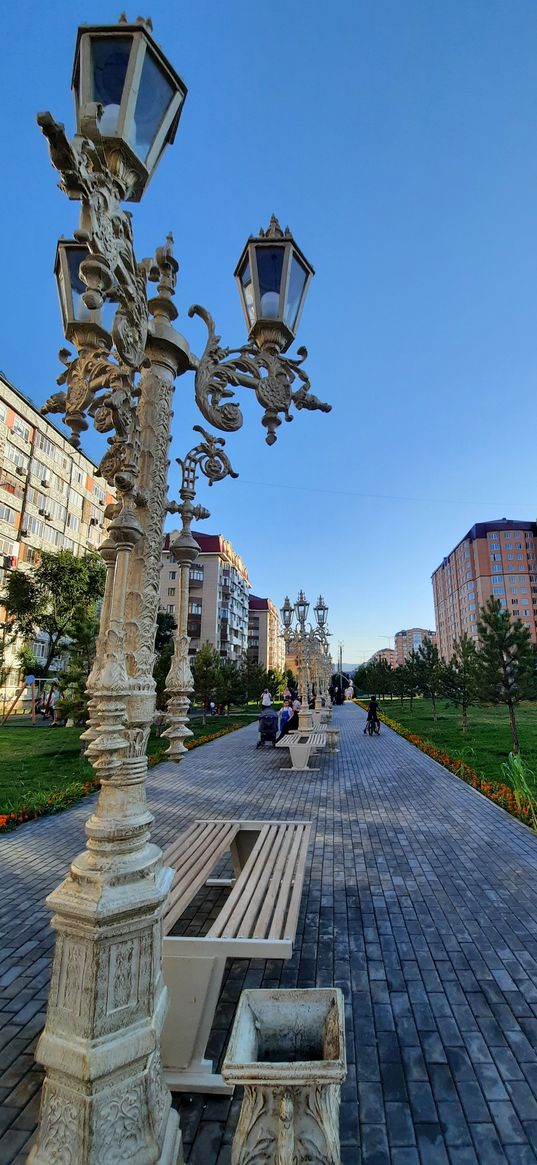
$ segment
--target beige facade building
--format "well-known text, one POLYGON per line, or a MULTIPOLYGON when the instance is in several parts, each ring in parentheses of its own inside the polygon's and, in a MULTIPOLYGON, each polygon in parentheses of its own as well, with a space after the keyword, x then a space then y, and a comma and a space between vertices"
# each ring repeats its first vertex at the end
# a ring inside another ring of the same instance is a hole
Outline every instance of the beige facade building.
POLYGON ((436 634, 434 630, 416 627, 405 630, 401 630, 396 633, 394 637, 396 665, 399 666, 404 664, 409 654, 413 651, 417 651, 424 639, 430 639, 435 645, 437 641, 436 634))
POLYGON ((445 660, 449 660, 453 652, 453 643, 465 632, 477 640, 477 624, 480 608, 493 595, 515 617, 519 617, 530 631, 533 642, 537 642, 536 618, 537 614, 537 524, 531 521, 519 522, 503 519, 474 525, 434 572, 432 578, 439 651, 445 660))
POLYGON ((383 660, 387 662, 391 668, 395 668, 397 664, 396 653, 395 649, 389 648, 382 648, 373 654, 368 661, 369 664, 383 660))
MULTIPOLYGON (((218 651, 222 659, 239 660, 246 655, 248 638, 248 593, 251 585, 246 567, 229 542, 220 535, 209 535, 194 531, 193 535, 200 548, 200 554, 190 570, 188 620, 187 630, 191 641, 189 652, 193 656, 205 642, 211 643, 218 651)), ((163 564, 160 583, 160 607, 178 619, 179 589, 179 570, 170 552, 170 546, 180 532, 174 531, 165 535, 163 549, 163 564)))
MULTIPOLYGON (((106 482, 99 474, 94 462, 70 445, 66 436, 53 424, 41 415, 37 407, 0 373, 0 594, 3 589, 7 569, 26 569, 38 564, 41 551, 69 550, 81 557, 101 543, 105 505, 113 499, 106 482)), ((4 668, 8 672, 1 695, 8 701, 17 688, 19 673, 16 656, 20 643, 7 647, 4 668)), ((31 645, 39 662, 46 654, 45 638, 41 636, 31 645)), ((0 622, 5 630, 5 610, 0 606, 0 622)))
POLYGON ((265 669, 283 671, 285 667, 285 644, 281 632, 279 611, 271 599, 250 595, 249 600, 248 649, 248 656, 257 662, 265 669))

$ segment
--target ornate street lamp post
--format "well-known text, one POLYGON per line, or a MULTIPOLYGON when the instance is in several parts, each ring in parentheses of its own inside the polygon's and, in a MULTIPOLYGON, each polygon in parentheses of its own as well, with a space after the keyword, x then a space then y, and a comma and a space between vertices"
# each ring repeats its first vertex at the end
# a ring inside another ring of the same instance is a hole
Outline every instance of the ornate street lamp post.
POLYGON ((283 634, 287 652, 293 650, 296 655, 299 678, 299 693, 302 706, 299 718, 299 727, 303 732, 312 728, 312 718, 309 711, 310 694, 315 686, 315 711, 321 711, 322 701, 328 699, 328 671, 331 667, 328 646, 326 624, 328 609, 321 596, 314 610, 316 615, 317 625, 314 629, 311 624, 307 624, 309 605, 303 591, 300 591, 296 603, 292 606, 287 595, 280 610, 283 627, 283 634), (292 628, 293 615, 297 616, 297 628, 292 628))
MULTIPOLYGON (((178 268, 170 237, 150 261, 136 262, 131 217, 121 203, 139 200, 178 124, 187 89, 152 37, 150 21, 113 25, 80 28, 73 73, 77 130, 71 142, 49 113, 38 116, 65 195, 80 202, 80 224, 73 239, 59 242, 56 269, 65 334, 77 351, 62 350, 61 390, 44 407, 62 414, 76 448, 91 419, 99 432, 110 434, 99 470, 116 492, 117 502, 108 509, 109 533, 101 548, 107 574, 95 664, 89 680, 88 755, 102 782, 98 805, 86 825, 87 849, 73 861, 68 877, 48 899, 57 935, 46 1024, 36 1054, 46 1069, 38 1134, 30 1159, 33 1165, 112 1165, 125 1160, 141 1165, 171 1165, 182 1160, 181 1133, 161 1072, 159 1042, 167 1004, 161 969, 161 915, 173 874, 163 866, 161 850, 149 841, 152 817, 146 805, 146 746, 155 705, 153 669, 163 525, 168 504, 167 479, 172 397, 176 376, 195 372, 195 398, 205 421, 226 432, 242 425, 240 407, 230 399, 237 384, 253 389, 261 405, 269 445, 292 408, 329 409, 310 394, 302 348, 294 359, 284 355, 295 334, 312 270, 290 235, 272 218, 269 229, 248 242, 236 272, 249 324, 249 341, 239 349, 221 348, 210 314, 199 305, 190 309, 207 323, 208 341, 201 359, 193 355, 185 338, 172 325, 178 314, 173 301, 178 268), (156 294, 147 300, 147 281, 156 284, 156 294)), ((184 641, 189 522, 194 515, 195 466, 205 457, 198 446, 183 462, 180 551, 182 581, 177 662, 169 675, 171 756, 180 758, 188 690, 188 643, 184 641)), ((220 468, 231 469, 219 449, 220 468)))
POLYGON ((195 426, 195 431, 201 433, 204 439, 188 453, 184 460, 177 459, 182 471, 182 482, 180 491, 181 505, 173 502, 168 505, 168 512, 181 514, 182 528, 178 537, 170 546, 170 552, 179 568, 179 622, 173 638, 174 649, 166 684, 168 722, 165 734, 171 742, 166 754, 172 760, 179 762, 187 751, 183 741, 193 733, 187 726, 190 700, 194 685, 189 660, 188 612, 190 571, 199 554, 199 547, 191 532, 191 522, 210 518, 210 513, 204 506, 193 506, 198 468, 208 478, 210 486, 227 476, 237 478, 223 449, 224 440, 206 432, 199 426, 195 426))

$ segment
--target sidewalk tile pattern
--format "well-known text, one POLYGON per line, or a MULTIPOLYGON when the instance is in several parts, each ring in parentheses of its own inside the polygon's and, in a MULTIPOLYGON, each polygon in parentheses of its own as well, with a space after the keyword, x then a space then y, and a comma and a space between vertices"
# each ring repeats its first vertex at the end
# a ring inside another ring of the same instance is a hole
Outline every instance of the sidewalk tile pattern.
MULTIPOLYGON (((291 773, 281 769, 281 751, 255 750, 255 725, 193 751, 178 768, 164 764, 149 772, 149 794, 156 840, 164 845, 196 817, 309 818, 314 827, 294 955, 290 961, 230 961, 211 1037, 210 1052, 218 1060, 224 1051, 237 1000, 243 987, 340 986, 346 1001, 348 1075, 342 1091, 341 1132, 343 1165, 537 1165, 537 838, 527 829, 388 729, 372 740, 361 733, 363 714, 353 705, 334 712, 341 734, 341 752, 322 756, 319 773, 291 773)), ((0 1165, 20 1165, 26 1158, 37 1119, 42 1074, 32 1057, 44 1021, 53 939, 43 898, 65 876, 69 861, 83 846, 83 825, 93 803, 87 801, 64 814, 28 824, 0 840, 0 1165)), ((177 1096, 188 1165, 229 1165, 232 1138, 240 1106, 239 1093, 232 1098, 177 1096)))

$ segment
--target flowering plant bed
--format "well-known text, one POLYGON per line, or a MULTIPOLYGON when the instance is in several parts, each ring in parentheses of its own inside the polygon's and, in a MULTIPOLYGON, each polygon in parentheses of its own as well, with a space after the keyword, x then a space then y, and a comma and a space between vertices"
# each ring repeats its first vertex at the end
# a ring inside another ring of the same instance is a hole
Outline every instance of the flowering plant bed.
MULTIPOLYGON (((523 798, 516 798, 513 789, 507 784, 488 780, 460 758, 453 758, 443 750, 424 740, 418 735, 410 731, 394 719, 380 711, 379 716, 383 723, 465 782, 518 819, 531 826, 533 813, 531 803, 523 798)), ((367 711, 368 703, 358 699, 354 702, 367 711)))
MULTIPOLYGON (((18 796, 18 804, 10 804, 7 795, 4 804, 6 812, 0 813, 0 833, 10 831, 29 820, 57 813, 69 808, 80 800, 99 789, 100 782, 87 761, 80 756, 79 743, 80 729, 62 729, 52 733, 48 728, 34 730, 17 727, 13 731, 15 743, 25 747, 27 732, 32 733, 28 744, 41 747, 36 749, 35 762, 40 765, 44 781, 42 788, 31 781, 31 773, 21 765, 23 783, 18 796), (67 779, 63 784, 57 779, 62 769, 66 777, 73 775, 73 779, 67 779), (58 735, 65 732, 66 748, 61 749, 62 738, 58 735), (54 750, 48 754, 45 750, 50 745, 54 745, 54 750), (49 768, 52 774, 47 779, 49 768)), ((187 740, 185 748, 192 749, 244 726, 233 722, 228 726, 201 734, 187 740)), ((164 760, 167 742, 148 755, 148 767, 152 767, 164 760)), ((160 740, 150 739, 150 747, 160 746, 160 740)))

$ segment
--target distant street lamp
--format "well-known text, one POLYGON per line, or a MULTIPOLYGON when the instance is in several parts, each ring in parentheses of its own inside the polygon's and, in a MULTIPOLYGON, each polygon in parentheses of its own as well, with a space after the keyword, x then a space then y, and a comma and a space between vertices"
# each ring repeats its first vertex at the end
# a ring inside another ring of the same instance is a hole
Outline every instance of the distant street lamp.
MULTIPOLYGON (((247 343, 236 349, 221 348, 211 315, 197 304, 188 313, 203 318, 209 334, 203 356, 197 357, 173 325, 178 313, 173 301, 178 269, 170 236, 151 260, 135 260, 131 216, 121 203, 139 201, 167 146, 173 142, 186 94, 185 85, 153 39, 149 20, 129 24, 123 16, 117 25, 81 26, 78 35, 73 76, 77 131, 72 141, 48 112, 38 117, 65 195, 80 202, 80 224, 73 238, 58 243, 56 274, 65 334, 77 353, 62 349, 61 391, 53 395, 43 410, 62 413, 75 448, 91 422, 109 441, 99 469, 118 497, 107 510, 108 534, 101 548, 107 571, 95 664, 88 682, 87 753, 102 782, 98 805, 86 825, 87 849, 73 861, 68 877, 48 899, 57 936, 46 1024, 36 1055, 46 1069, 38 1136, 30 1157, 31 1165, 52 1165, 65 1157, 77 1165, 106 1165, 128 1160, 140 1165, 171 1165, 182 1160, 181 1130, 161 1073, 159 1044, 167 1003, 162 975, 161 917, 173 873, 162 865, 162 852, 149 841, 152 818, 146 803, 146 747, 155 706, 154 650, 164 518, 168 507, 167 478, 173 388, 176 377, 190 371, 195 373, 195 399, 204 420, 225 432, 240 429, 243 417, 231 391, 238 385, 253 389, 262 408, 267 443, 273 444, 281 417, 291 420, 291 408, 330 409, 313 396, 303 365, 305 348, 293 359, 284 354, 293 339, 313 271, 290 235, 273 216, 267 231, 248 241, 236 271, 250 332, 247 343), (156 284, 156 293, 147 301, 147 281, 156 284)), ((188 690, 170 676, 171 755, 181 757, 182 706, 188 690)), ((184 534, 193 495, 185 474, 181 490, 184 534)), ((181 552, 182 598, 180 628, 183 632, 187 555, 181 552)))
POLYGON ((301 709, 299 716, 299 730, 306 731, 312 728, 312 721, 309 708, 311 690, 315 686, 315 709, 320 711, 323 699, 328 700, 328 689, 332 666, 328 651, 326 624, 328 609, 321 596, 315 608, 317 624, 315 628, 306 622, 310 604, 301 589, 293 608, 287 595, 280 610, 287 653, 293 651, 296 655, 298 672, 301 709), (293 630, 293 613, 296 617, 297 625, 293 630))

